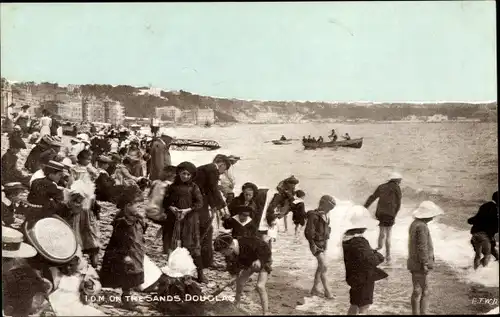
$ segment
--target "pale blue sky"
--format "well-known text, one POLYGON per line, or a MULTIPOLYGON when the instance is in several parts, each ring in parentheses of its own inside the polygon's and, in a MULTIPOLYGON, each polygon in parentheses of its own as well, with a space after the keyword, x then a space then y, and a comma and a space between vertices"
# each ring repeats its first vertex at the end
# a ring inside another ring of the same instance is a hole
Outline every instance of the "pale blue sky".
POLYGON ((496 57, 495 2, 491 1, 432 2, 215 3, 29 4, 1 4, 1 76, 18 81, 48 81, 63 84, 78 84, 91 83, 158 87, 167 90, 184 90, 199 94, 232 98, 270 100, 375 101, 477 101, 496 100, 496 57))

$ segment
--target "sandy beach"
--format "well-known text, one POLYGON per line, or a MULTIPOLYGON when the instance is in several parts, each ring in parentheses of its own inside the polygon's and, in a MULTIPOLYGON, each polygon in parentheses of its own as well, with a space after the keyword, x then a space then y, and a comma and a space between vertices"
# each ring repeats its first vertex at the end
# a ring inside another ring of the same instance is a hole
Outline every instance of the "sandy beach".
MULTIPOLYGON (((320 314, 342 315, 346 313, 349 306, 349 288, 345 281, 344 264, 341 259, 333 259, 328 262, 328 276, 335 299, 329 300, 317 297, 311 297, 308 293, 312 285, 315 260, 309 251, 303 233, 296 239, 293 233, 293 225, 289 216, 289 233, 280 233, 278 240, 273 246, 273 270, 267 284, 270 313, 278 315, 320 314)), ((463 282, 457 275, 457 271, 438 259, 435 269, 430 275, 430 301, 429 314, 483 314, 498 306, 499 287, 486 287, 463 282), (479 298, 497 299, 496 304, 480 303, 479 298)), ((387 279, 377 282, 375 288, 374 303, 370 309, 370 314, 397 315, 411 314, 410 298, 412 290, 411 275, 406 269, 406 259, 400 256, 395 258, 390 266, 381 266, 390 275, 387 279)), ((210 303, 207 307, 207 315, 232 315, 261 314, 259 299, 254 287, 256 282, 255 278, 247 285, 242 301, 242 310, 238 310, 228 302, 210 303)), ((118 304, 109 302, 100 302, 91 304, 108 315, 135 316, 144 315, 161 316, 152 303, 138 304, 138 311, 133 312, 121 309, 118 304)), ((160 268, 166 264, 166 257, 161 254, 161 240, 155 238, 159 226, 150 223, 146 236, 148 246, 146 253, 160 268)), ((112 231, 111 222, 117 210, 111 203, 100 202, 102 209, 100 225, 103 249, 107 244, 112 231)), ((231 275, 221 270, 209 270, 207 274, 210 284, 202 286, 206 295, 231 280, 231 275)), ((20 151, 18 164, 21 169, 29 150, 20 151)), ((121 290, 103 289, 103 295, 119 295, 121 290)), ((6 136, 2 136, 2 156, 8 144, 6 136)), ((220 295, 234 295, 234 287, 227 290, 220 295)), ((220 264, 224 262, 218 253, 215 261, 220 264)), ((104 252, 104 248, 100 253, 101 259, 104 252)), ((15 223, 21 223, 19 218, 15 223)))

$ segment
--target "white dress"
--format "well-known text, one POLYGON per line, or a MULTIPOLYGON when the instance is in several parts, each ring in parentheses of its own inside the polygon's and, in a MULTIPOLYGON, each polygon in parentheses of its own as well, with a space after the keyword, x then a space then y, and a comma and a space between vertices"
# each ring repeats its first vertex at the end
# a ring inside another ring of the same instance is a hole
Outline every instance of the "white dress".
POLYGON ((49 117, 48 117, 45 116, 40 119, 40 126, 41 124, 40 133, 40 137, 42 137, 45 135, 51 135, 51 129, 52 119, 49 117))

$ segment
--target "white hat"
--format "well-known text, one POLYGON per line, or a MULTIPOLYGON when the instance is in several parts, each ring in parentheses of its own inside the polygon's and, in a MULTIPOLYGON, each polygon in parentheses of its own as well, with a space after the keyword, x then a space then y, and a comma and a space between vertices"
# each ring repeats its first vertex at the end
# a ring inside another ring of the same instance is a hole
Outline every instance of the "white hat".
POLYGON ((432 218, 439 215, 443 214, 444 212, 441 208, 431 201, 423 201, 419 206, 413 213, 413 217, 419 219, 432 218))
POLYGON ((23 242, 23 234, 17 230, 6 226, 2 226, 2 257, 9 258, 30 258, 35 256, 38 252, 32 246, 27 244, 23 242))
POLYGON ((402 179, 402 175, 400 173, 396 172, 392 172, 389 177, 389 180, 393 180, 402 179))
POLYGON ((360 205, 355 205, 350 207, 347 211, 349 222, 348 227, 347 225, 347 230, 354 229, 369 228, 377 226, 377 221, 372 216, 370 212, 364 207, 360 205))

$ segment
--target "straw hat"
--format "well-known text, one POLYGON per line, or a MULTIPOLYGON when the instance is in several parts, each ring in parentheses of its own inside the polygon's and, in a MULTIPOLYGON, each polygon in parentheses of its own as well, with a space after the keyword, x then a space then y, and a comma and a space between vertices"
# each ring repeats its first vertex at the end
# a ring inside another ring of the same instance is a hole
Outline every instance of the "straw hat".
POLYGON ((97 159, 98 162, 107 163, 113 163, 113 160, 107 156, 103 155, 99 155, 97 159))
POLYGON ((400 173, 396 172, 392 172, 389 176, 389 180, 398 180, 402 179, 402 175, 400 173))
POLYGON ((432 218, 439 215, 443 214, 444 212, 441 208, 431 201, 423 201, 419 206, 413 213, 413 217, 419 219, 432 218))
POLYGON ((286 183, 293 184, 295 185, 299 183, 299 180, 293 175, 287 178, 282 182, 286 183))
POLYGON ((45 164, 43 165, 46 167, 53 170, 58 171, 64 171, 65 167, 65 165, 61 163, 51 160, 45 164))
POLYGON ((21 109, 26 109, 31 107, 32 106, 26 104, 22 106, 21 109))
POLYGON ((3 190, 6 192, 19 191, 23 191, 21 190, 27 189, 19 182, 9 182, 4 185, 2 189, 3 190))
POLYGON ((88 144, 89 140, 89 136, 85 133, 81 133, 77 135, 76 138, 83 142, 87 142, 88 144))
POLYGON ((17 230, 9 227, 2 226, 2 257, 9 258, 30 258, 36 256, 37 252, 33 247, 23 242, 23 234, 17 230))
POLYGON ((78 246, 75 234, 72 229, 67 223, 57 216, 39 219, 28 231, 28 222, 25 223, 25 228, 29 242, 31 243, 41 256, 54 263, 62 264, 68 262, 76 255, 78 246))
POLYGON ((377 226, 377 222, 366 208, 360 205, 355 205, 346 210, 349 217, 349 224, 346 230, 355 229, 360 229, 365 228, 365 229, 377 226))

